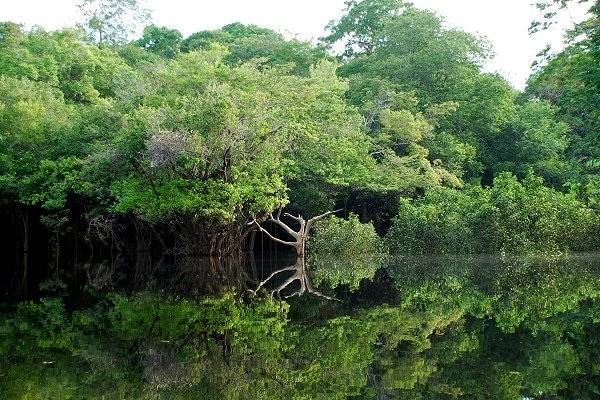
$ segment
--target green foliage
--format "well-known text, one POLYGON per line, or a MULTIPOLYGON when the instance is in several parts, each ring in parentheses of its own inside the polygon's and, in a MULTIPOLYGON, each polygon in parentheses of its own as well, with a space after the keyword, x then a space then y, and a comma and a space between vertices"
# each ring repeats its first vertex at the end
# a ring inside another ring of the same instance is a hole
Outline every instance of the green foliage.
POLYGON ((393 253, 473 253, 496 252, 563 251, 595 248, 589 239, 598 226, 598 215, 577 199, 574 194, 564 194, 543 186, 541 179, 529 174, 522 183, 508 173, 497 175, 491 188, 470 187, 462 191, 447 189, 432 190, 422 199, 411 201, 402 199, 399 212, 385 240, 393 253))
POLYGON ((9 23, 3 23, 4 34, 0 35, 0 46, 3 50, 0 54, 0 74, 9 76, 29 78, 29 79, 48 83, 59 88, 66 99, 81 103, 96 103, 100 101, 100 97, 114 94, 116 77, 129 72, 125 63, 110 49, 86 45, 82 42, 78 32, 70 30, 51 32, 46 32, 42 30, 34 30, 30 32, 24 32, 9 23))
POLYGON ((225 45, 229 44, 239 39, 247 37, 266 35, 276 35, 276 33, 269 29, 250 24, 251 25, 247 25, 237 22, 226 25, 219 30, 211 31, 202 31, 194 33, 184 40, 182 44, 182 51, 187 52, 198 50, 205 50, 210 48, 211 44, 217 43, 225 45))
POLYGON ((435 167, 431 178, 437 176, 436 185, 461 186, 460 178, 477 176, 491 164, 489 154, 495 151, 488 148, 488 139, 498 135, 514 114, 514 91, 505 80, 496 75, 482 73, 480 65, 489 55, 487 43, 465 32, 446 28, 439 17, 432 13, 393 1, 363 1, 348 3, 348 11, 338 24, 331 27, 333 34, 327 39, 334 42, 353 35, 369 47, 358 56, 350 50, 358 47, 354 39, 349 39, 348 60, 339 70, 340 75, 349 78, 350 86, 348 96, 350 102, 360 107, 367 120, 367 127, 377 136, 383 134, 389 136, 382 124, 393 122, 408 123, 408 111, 413 117, 412 127, 394 130, 405 135, 392 142, 394 151, 401 156, 410 153, 411 144, 418 143, 422 149, 412 155, 419 154, 435 167), (390 118, 395 112, 396 119, 390 118))
MULTIPOLYGON (((525 95, 530 98, 542 98, 557 106, 559 117, 571 127, 573 136, 569 148, 569 153, 581 169, 582 177, 578 177, 579 181, 587 179, 590 174, 597 175, 600 155, 598 154, 600 131, 598 113, 600 109, 600 100, 598 89, 600 85, 600 72, 598 68, 600 57, 599 47, 600 41, 600 3, 596 1, 585 1, 589 4, 586 19, 574 25, 565 36, 566 48, 558 54, 548 55, 550 47, 541 53, 544 59, 536 61, 537 69, 528 82, 525 95)), ((547 0, 537 4, 542 19, 533 22, 530 31, 535 32, 546 29, 555 24, 558 15, 567 13, 569 8, 575 2, 547 0)))
POLYGON ((315 231, 309 238, 308 246, 309 252, 309 268, 314 274, 316 285, 325 280, 334 287, 340 284, 346 284, 355 290, 363 279, 371 279, 377 270, 382 266, 385 259, 385 249, 382 241, 371 223, 362 224, 355 214, 350 214, 348 220, 336 217, 332 217, 315 223, 315 231))
POLYGON ((505 170, 510 171, 521 177, 525 176, 530 169, 550 183, 559 186, 569 178, 569 169, 573 170, 566 160, 565 152, 569 144, 569 137, 570 131, 568 125, 563 122, 559 122, 556 115, 556 109, 547 102, 539 101, 530 101, 517 107, 515 118, 509 125, 502 135, 492 140, 490 146, 494 151, 494 169, 500 171, 505 170))
POLYGON ((586 172, 596 174, 598 170, 596 160, 600 158, 598 151, 600 140, 600 113, 600 96, 596 87, 589 82, 589 78, 600 74, 596 62, 588 53, 577 48, 568 48, 562 53, 550 60, 546 66, 531 77, 525 92, 528 97, 537 97, 547 100, 558 108, 558 116, 572 129, 571 143, 569 147, 569 152, 577 161, 586 172))
MULTIPOLYGON (((64 208, 68 194, 81 196, 101 213, 132 213, 153 222, 185 214, 195 220, 226 224, 273 210, 287 203, 287 183, 294 180, 310 180, 322 187, 357 185, 366 181, 376 168, 375 160, 370 156, 370 142, 361 129, 360 115, 343 101, 346 84, 335 75, 335 63, 313 61, 283 60, 313 48, 269 34, 284 46, 291 46, 281 60, 268 65, 250 61, 261 54, 242 55, 246 50, 232 42, 232 52, 228 52, 215 41, 204 51, 177 55, 178 33, 153 26, 148 27, 137 45, 174 61, 160 60, 135 52, 134 46, 126 46, 117 54, 111 49, 86 45, 72 32, 23 32, 17 25, 3 24, 0 46, 5 49, 0 56, 1 74, 0 107, 3 142, 0 146, 0 189, 3 197, 54 210, 64 208), (287 68, 274 66, 298 61, 303 77, 290 74, 287 68), (149 62, 157 67, 147 68, 149 62)), ((222 31, 242 41, 256 34, 267 35, 267 30, 231 24, 222 31)), ((248 42, 248 51, 253 52, 259 44, 248 42)))
POLYGON ((4 198, 11 198, 26 204, 40 204, 49 209, 59 209, 64 207, 67 194, 74 192, 85 192, 86 186, 80 180, 80 171, 82 160, 71 155, 77 153, 77 146, 86 143, 68 142, 72 131, 78 129, 75 109, 65 103, 60 93, 44 83, 37 83, 24 78, 20 79, 7 77, 0 77, 0 117, 1 142, 0 147, 0 192, 4 198))
POLYGON ((115 209, 121 212, 133 211, 147 219, 166 218, 180 212, 228 223, 237 218, 271 211, 286 202, 284 179, 312 178, 330 185, 347 185, 362 179, 366 172, 354 170, 353 165, 362 164, 369 166, 368 144, 363 134, 351 123, 357 119, 343 101, 343 85, 335 75, 333 65, 321 64, 313 69, 309 78, 299 78, 282 75, 275 70, 260 71, 249 65, 234 68, 221 64, 221 58, 211 59, 215 52, 188 53, 177 58, 169 68, 159 73, 159 80, 165 84, 146 100, 147 104, 130 113, 131 122, 116 137, 117 157, 124 161, 123 172, 130 171, 130 175, 117 180, 112 186, 118 200, 115 209), (314 148, 321 148, 325 154, 315 154, 314 148))
POLYGON ((334 216, 318 222, 315 225, 315 233, 310 236, 309 243, 310 250, 318 254, 328 254, 337 255, 344 258, 356 255, 370 253, 374 254, 383 252, 383 245, 372 224, 368 223, 363 224, 359 221, 358 216, 354 214, 350 214, 348 219, 339 218, 334 216))
POLYGON ((165 58, 173 58, 179 53, 182 36, 179 31, 173 29, 169 29, 165 27, 159 27, 155 25, 150 25, 145 28, 142 37, 136 42, 139 46, 153 53, 155 53, 165 58))
MULTIPOLYGON (((176 30, 150 25, 139 40, 117 48, 88 45, 76 31, 25 31, 17 25, 3 22, 0 29, 0 135, 0 191, 2 198, 64 214, 69 198, 76 198, 96 215, 129 214, 153 223, 183 219, 219 230, 264 214, 292 202, 293 209, 307 214, 326 211, 351 199, 368 199, 383 204, 372 213, 380 229, 385 230, 392 207, 400 196, 413 197, 441 186, 462 187, 465 181, 489 180, 496 172, 509 171, 523 179, 530 169, 558 189, 568 182, 582 183, 580 159, 590 172, 594 167, 594 133, 579 129, 592 124, 595 102, 587 101, 585 121, 575 120, 575 108, 582 95, 572 88, 548 102, 522 98, 499 76, 480 72, 489 50, 481 39, 445 26, 437 15, 397 1, 348 1, 346 14, 331 26, 327 42, 348 44, 342 66, 331 61, 322 47, 286 38, 266 28, 235 23, 214 31, 199 32, 184 40, 176 30), (573 118, 565 118, 567 105, 573 106, 573 118)), ((531 83, 528 93, 545 93, 557 74, 574 88, 584 80, 585 55, 580 53, 567 62, 577 66, 577 75, 561 69, 568 63, 554 62, 531 83)), ((138 3, 110 1, 104 12, 121 7, 132 11, 138 3)), ((455 243, 470 223, 456 223, 456 237, 443 240, 455 243)), ((101 2, 85 2, 89 15, 101 2)), ((482 206, 478 213, 495 212, 482 206)))
POLYGON ((224 58, 224 62, 231 66, 235 66, 249 62, 254 62, 266 67, 278 67, 288 69, 290 73, 305 76, 309 74, 310 67, 325 59, 329 58, 324 48, 313 46, 309 43, 300 41, 296 39, 287 40, 281 35, 271 30, 253 25, 246 25, 239 23, 233 23, 213 31, 202 31, 192 34, 182 42, 182 51, 187 52, 198 50, 206 50, 215 44, 225 45, 229 50, 229 54, 224 58))

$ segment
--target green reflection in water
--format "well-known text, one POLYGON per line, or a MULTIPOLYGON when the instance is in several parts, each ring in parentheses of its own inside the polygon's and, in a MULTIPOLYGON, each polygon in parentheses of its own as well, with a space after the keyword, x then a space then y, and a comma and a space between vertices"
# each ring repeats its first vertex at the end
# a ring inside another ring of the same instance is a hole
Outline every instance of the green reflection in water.
MULTIPOLYGON (((303 268, 305 287, 340 300, 334 301, 307 293, 282 302, 268 295, 300 270, 284 271, 253 295, 240 284, 231 285, 219 295, 192 298, 158 290, 126 295, 98 294, 94 303, 76 307, 57 298, 5 308, 0 325, 0 394, 2 398, 61 399, 111 398, 154 399, 597 399, 600 395, 600 329, 600 258, 596 255, 497 257, 431 257, 389 259, 379 271, 364 260, 320 260, 303 268)), ((281 297, 299 292, 300 279, 284 289, 281 297)), ((273 271, 265 272, 249 285, 264 281, 273 271)))

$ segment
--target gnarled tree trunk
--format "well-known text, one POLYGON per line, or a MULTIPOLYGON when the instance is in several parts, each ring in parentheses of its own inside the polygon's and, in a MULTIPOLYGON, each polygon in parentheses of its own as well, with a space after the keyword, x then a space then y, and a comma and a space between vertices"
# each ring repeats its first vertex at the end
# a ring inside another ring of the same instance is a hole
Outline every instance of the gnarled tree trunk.
POLYGON ((255 225, 263 233, 272 240, 276 242, 293 248, 299 258, 304 258, 306 251, 306 245, 309 235, 314 223, 332 214, 339 212, 342 210, 331 211, 312 218, 307 221, 300 216, 294 216, 288 213, 284 213, 283 215, 298 222, 299 226, 299 230, 295 230, 281 220, 281 209, 275 218, 271 212, 268 220, 283 228, 294 240, 292 241, 286 241, 274 236, 260 225, 255 219, 248 225, 255 225))

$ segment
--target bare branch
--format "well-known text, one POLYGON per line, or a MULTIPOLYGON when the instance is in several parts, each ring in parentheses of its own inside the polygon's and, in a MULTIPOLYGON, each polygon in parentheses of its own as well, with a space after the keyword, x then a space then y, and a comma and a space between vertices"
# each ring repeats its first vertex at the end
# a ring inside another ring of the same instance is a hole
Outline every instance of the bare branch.
POLYGON ((297 280, 299 280, 301 284, 301 287, 300 292, 304 292, 304 288, 303 279, 302 275, 297 272, 289 278, 282 284, 272 291, 271 294, 277 293, 280 298, 280 292, 292 283, 297 280))
POLYGON ((277 270, 270 274, 265 280, 261 281, 258 287, 253 291, 251 291, 254 295, 269 281, 276 275, 282 272, 293 270, 297 269, 296 268, 295 266, 290 266, 279 270, 277 270))
POLYGON ((312 218, 307 222, 306 229, 305 231, 308 233, 314 223, 332 214, 338 213, 339 212, 344 210, 342 209, 338 209, 338 210, 326 212, 326 213, 316 216, 312 218))
POLYGON ((271 221, 283 228, 286 232, 296 239, 298 239, 299 235, 299 232, 295 231, 290 227, 279 219, 279 216, 278 218, 274 218, 272 214, 270 214, 270 221, 271 221))
POLYGON ((333 297, 328 296, 318 291, 313 288, 308 275, 304 261, 302 258, 298 258, 295 264, 275 271, 269 275, 266 279, 262 281, 254 291, 250 290, 250 292, 254 295, 269 281, 278 274, 287 271, 294 271, 294 273, 288 277, 285 281, 269 292, 272 298, 276 293, 280 299, 281 297, 281 292, 288 287, 294 282, 297 281, 300 283, 300 287, 289 294, 285 298, 299 297, 306 293, 309 293, 322 298, 335 301, 341 301, 333 297))
POLYGON ((284 213, 284 216, 286 216, 295 220, 298 222, 302 222, 303 220, 304 219, 300 216, 297 217, 292 215, 288 213, 284 213))
POLYGON ((278 243, 280 243, 288 246, 295 247, 296 243, 292 242, 285 241, 275 237, 269 232, 265 229, 255 220, 252 222, 255 223, 259 230, 266 235, 272 240, 278 243))
POLYGON ((310 219, 309 222, 312 221, 317 221, 326 217, 332 214, 334 214, 338 212, 343 211, 343 209, 338 209, 338 210, 326 212, 326 213, 316 216, 310 219))

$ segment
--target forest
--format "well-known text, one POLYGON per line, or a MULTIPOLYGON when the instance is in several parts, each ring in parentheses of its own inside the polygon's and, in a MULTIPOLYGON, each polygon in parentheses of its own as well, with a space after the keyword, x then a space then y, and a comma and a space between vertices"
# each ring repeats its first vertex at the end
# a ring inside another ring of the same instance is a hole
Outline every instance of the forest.
POLYGON ((0 354, 0 397, 8 399, 522 399, 591 399, 600 394, 600 357, 596 345, 600 316, 599 263, 570 255, 600 250, 600 1, 542 0, 537 5, 540 20, 532 21, 531 36, 550 28, 574 2, 589 7, 587 18, 567 31, 562 51, 542 50, 524 90, 517 90, 502 76, 484 69, 494 50, 486 39, 450 26, 437 14, 401 0, 347 0, 343 16, 330 22, 319 42, 305 42, 259 26, 234 22, 215 30, 200 30, 185 38, 178 30, 154 24, 138 0, 84 0, 79 3, 83 21, 76 27, 53 31, 0 21, 0 354), (132 38, 134 24, 145 25, 141 37, 132 38), (542 372, 526 363, 529 358, 546 367, 542 372), (432 254, 454 262, 440 267, 432 254))

